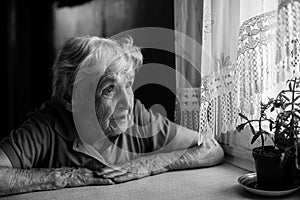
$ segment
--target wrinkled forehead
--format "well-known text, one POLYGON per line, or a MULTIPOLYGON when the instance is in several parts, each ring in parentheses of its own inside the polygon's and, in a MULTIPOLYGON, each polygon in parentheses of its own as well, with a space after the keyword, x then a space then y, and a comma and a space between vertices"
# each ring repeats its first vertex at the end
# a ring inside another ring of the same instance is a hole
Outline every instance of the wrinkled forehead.
POLYGON ((122 82, 128 80, 133 80, 135 76, 135 69, 133 63, 125 58, 121 58, 117 59, 110 64, 105 71, 105 73, 101 76, 99 81, 98 86, 99 87, 105 83, 106 82, 116 82, 120 81, 122 82))
POLYGON ((114 58, 111 62, 110 62, 106 69, 104 74, 106 75, 109 74, 124 73, 122 74, 130 73, 134 73, 134 62, 126 56, 124 55, 114 58))
POLYGON ((107 67, 105 71, 104 76, 127 76, 125 77, 134 76, 135 74, 134 65, 133 61, 129 59, 124 56, 121 56, 112 61, 108 67, 107 67))

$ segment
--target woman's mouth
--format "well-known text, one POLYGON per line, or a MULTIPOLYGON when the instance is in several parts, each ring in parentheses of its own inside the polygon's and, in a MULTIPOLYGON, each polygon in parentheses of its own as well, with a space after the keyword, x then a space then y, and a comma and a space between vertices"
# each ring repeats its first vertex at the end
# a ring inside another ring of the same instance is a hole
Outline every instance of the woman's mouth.
POLYGON ((127 120, 128 115, 123 115, 121 116, 115 116, 112 118, 116 121, 120 121, 127 120))

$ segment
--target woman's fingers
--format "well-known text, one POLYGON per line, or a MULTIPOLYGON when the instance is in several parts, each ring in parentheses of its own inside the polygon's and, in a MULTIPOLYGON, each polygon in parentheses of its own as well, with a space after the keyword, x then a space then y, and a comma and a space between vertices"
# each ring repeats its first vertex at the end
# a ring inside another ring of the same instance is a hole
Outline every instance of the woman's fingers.
POLYGON ((69 186, 73 187, 77 186, 94 185, 110 185, 115 183, 110 179, 97 176, 94 172, 88 169, 80 168, 81 169, 77 169, 72 175, 68 175, 70 176, 61 180, 64 181, 65 181, 68 187, 69 186))
POLYGON ((95 171, 95 174, 99 176, 101 176, 108 173, 115 171, 123 170, 122 169, 122 168, 118 166, 112 166, 114 167, 109 167, 103 168, 98 171, 95 171))
POLYGON ((148 172, 143 171, 143 172, 134 173, 128 172, 125 174, 117 176, 111 179, 116 183, 120 183, 129 181, 138 179, 149 176, 150 175, 152 175, 148 172))
POLYGON ((117 170, 109 172, 105 174, 103 174, 104 179, 105 178, 113 178, 117 176, 123 175, 127 173, 127 171, 123 170, 117 170))
POLYGON ((116 183, 120 183, 132 180, 138 179, 138 176, 137 178, 136 174, 131 173, 127 173, 122 175, 121 175, 114 178, 113 179, 114 182, 116 183))
POLYGON ((93 178, 92 183, 90 184, 95 185, 111 185, 115 183, 110 179, 97 178, 93 178))

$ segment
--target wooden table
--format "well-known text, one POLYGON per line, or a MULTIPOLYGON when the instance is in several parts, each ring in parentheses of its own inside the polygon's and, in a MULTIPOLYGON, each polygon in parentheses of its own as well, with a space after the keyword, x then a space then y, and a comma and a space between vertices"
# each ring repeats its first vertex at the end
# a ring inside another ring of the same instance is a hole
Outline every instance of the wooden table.
MULTIPOLYGON (((29 193, 3 197, 0 199, 7 200, 11 199, 46 200, 58 199, 73 200, 82 200, 86 199, 97 200, 119 200, 123 199, 138 200, 174 199, 183 200, 181 199, 202 200, 217 200, 252 199, 275 199, 256 195, 249 193, 239 186, 237 182, 238 177, 248 172, 246 171, 228 164, 224 164, 217 166, 208 168, 176 171, 166 173, 116 185, 104 186, 95 186, 72 188, 64 189, 53 191, 48 191, 29 193)), ((277 198, 279 199, 300 200, 300 189, 294 193, 288 196, 277 198)))

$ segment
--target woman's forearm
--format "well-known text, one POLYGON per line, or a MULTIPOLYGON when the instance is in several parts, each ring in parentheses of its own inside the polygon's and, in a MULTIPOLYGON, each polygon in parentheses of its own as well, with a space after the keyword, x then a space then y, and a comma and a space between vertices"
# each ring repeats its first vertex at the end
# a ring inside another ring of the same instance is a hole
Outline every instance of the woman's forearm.
POLYGON ((56 174, 60 171, 66 174, 71 173, 71 170, 67 168, 57 169, 21 169, 5 167, 0 167, 0 190, 2 195, 19 193, 35 191, 42 190, 49 190, 62 188, 66 186, 63 182, 60 183, 56 178, 56 174))
POLYGON ((94 177, 94 173, 88 169, 82 168, 69 168, 65 167, 61 168, 50 168, 48 169, 44 168, 22 169, 13 168, 5 167, 0 167, 0 195, 4 195, 11 194, 21 193, 44 190, 50 190, 59 189, 67 187, 73 187, 86 185, 101 184, 113 184, 109 179, 105 179, 94 177))
POLYGON ((173 152, 176 153, 181 153, 181 155, 177 159, 167 166, 167 169, 170 170, 185 169, 192 168, 196 168, 212 166, 218 164, 222 162, 224 158, 224 152, 222 148, 216 140, 213 139, 209 139, 199 146, 195 146, 191 148, 182 151, 173 152))
POLYGON ((162 173, 173 170, 205 167, 212 166, 223 162, 224 154, 223 150, 216 140, 212 139, 207 139, 199 146, 195 146, 191 148, 183 150, 179 150, 167 153, 160 153, 142 157, 136 159, 128 162, 122 163, 109 167, 105 168, 98 172, 102 177, 111 178, 114 182, 119 183, 142 178, 148 176, 162 173))
POLYGON ((216 140, 212 139, 209 139, 199 146, 195 146, 187 149, 174 151, 167 153, 162 153, 151 155, 152 156, 141 157, 132 161, 121 164, 117 167, 124 169, 129 172, 137 173, 142 172, 145 168, 149 175, 153 174, 151 175, 162 173, 168 171, 181 169, 196 168, 212 166, 218 164, 222 162, 224 157, 224 153, 223 150, 216 140))

